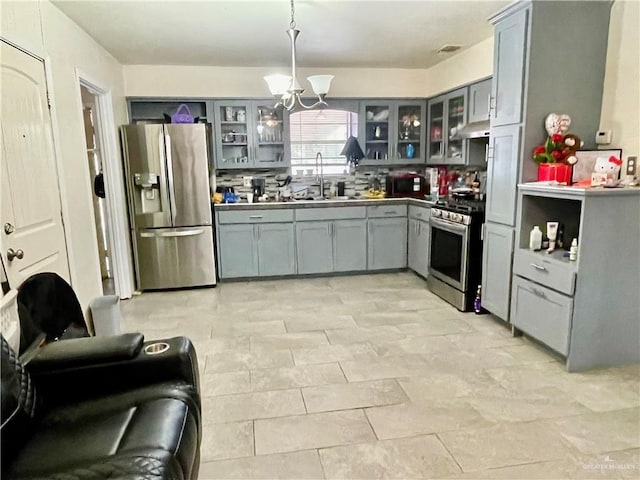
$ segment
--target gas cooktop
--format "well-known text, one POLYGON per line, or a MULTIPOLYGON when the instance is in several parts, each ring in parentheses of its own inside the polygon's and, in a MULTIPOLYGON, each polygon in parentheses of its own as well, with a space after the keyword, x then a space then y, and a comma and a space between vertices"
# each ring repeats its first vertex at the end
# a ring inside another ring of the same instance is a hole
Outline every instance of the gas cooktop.
POLYGON ((434 206, 443 210, 468 214, 475 213, 483 213, 485 209, 485 202, 477 200, 456 199, 454 200, 440 200, 436 202, 434 206))

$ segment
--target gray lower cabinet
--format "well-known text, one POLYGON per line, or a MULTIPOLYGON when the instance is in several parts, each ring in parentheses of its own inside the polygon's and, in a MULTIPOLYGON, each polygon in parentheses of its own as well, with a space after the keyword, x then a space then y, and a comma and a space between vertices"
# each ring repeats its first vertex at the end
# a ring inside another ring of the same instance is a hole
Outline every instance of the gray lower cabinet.
POLYGON ((218 225, 219 256, 220 278, 254 277, 259 275, 258 259, 258 255, 254 230, 254 225, 247 224, 218 225))
POLYGON ((300 222, 296 223, 296 233, 298 274, 326 273, 333 271, 333 251, 331 233, 331 228, 332 222, 328 221, 314 221, 310 222, 300 222))
POLYGON ((556 351, 566 356, 569 348, 569 337, 573 304, 572 298, 518 276, 514 276, 513 283, 511 312, 513 325, 543 342, 556 351))
POLYGON ((394 269, 405 268, 407 265, 407 217, 396 217, 394 218, 379 218, 369 219, 368 226, 368 270, 394 269))
POLYGON ((259 276, 291 275, 296 273, 294 237, 294 228, 292 223, 276 223, 272 224, 265 224, 255 225, 257 232, 257 241, 259 276))
POLYGON ((428 276, 429 252, 429 237, 430 233, 429 224, 427 221, 418 220, 410 218, 408 221, 408 267, 412 270, 425 278, 428 276))
POLYGON ((486 223, 484 232, 482 274, 482 303, 483 307, 498 317, 506 321, 509 319, 509 305, 510 295, 512 254, 514 243, 514 228, 494 223, 486 223))
POLYGON ((307 274, 354 271, 362 271, 367 269, 366 246, 367 238, 366 219, 348 219, 345 220, 300 222, 296 224, 298 274, 307 274))
POLYGON ((367 266, 366 246, 367 244, 367 235, 366 220, 338 220, 334 221, 332 226, 333 248, 333 266, 335 272, 358 271, 366 270, 367 266))

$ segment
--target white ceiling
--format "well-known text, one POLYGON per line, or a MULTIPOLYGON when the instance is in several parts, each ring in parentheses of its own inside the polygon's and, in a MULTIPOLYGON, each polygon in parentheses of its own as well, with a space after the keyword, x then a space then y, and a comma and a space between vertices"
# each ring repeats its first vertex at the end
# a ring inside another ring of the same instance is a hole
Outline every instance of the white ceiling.
MULTIPOLYGON (((223 66, 286 66, 290 64, 289 41, 285 33, 290 21, 290 5, 288 0, 260 0, 142 1, 83 0, 79 1, 54 0, 54 4, 86 31, 123 64, 194 65, 223 66)), ((436 50, 445 44, 458 44, 467 48, 492 35, 492 28, 485 19, 511 1, 442 1, 298 0, 295 4, 295 20, 301 33, 297 42, 299 67, 326 67, 427 68, 451 56, 438 54, 436 50)))

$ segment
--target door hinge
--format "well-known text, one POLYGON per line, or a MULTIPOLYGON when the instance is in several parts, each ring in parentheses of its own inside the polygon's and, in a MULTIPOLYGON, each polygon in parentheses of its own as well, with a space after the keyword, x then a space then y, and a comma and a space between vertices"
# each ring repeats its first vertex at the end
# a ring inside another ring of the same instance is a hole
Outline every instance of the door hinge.
POLYGON ((51 101, 49 92, 47 90, 46 94, 47 106, 50 111, 51 108, 51 101))

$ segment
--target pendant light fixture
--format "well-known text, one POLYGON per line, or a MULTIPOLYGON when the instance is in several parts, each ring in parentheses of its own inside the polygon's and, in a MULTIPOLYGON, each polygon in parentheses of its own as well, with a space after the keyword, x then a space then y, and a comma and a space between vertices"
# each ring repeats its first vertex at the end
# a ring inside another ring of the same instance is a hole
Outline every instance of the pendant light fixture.
POLYGON ((333 75, 316 75, 307 77, 315 94, 318 96, 318 101, 311 105, 305 105, 302 101, 301 95, 304 91, 297 79, 296 70, 296 40, 300 32, 296 27, 294 16, 294 0, 291 0, 291 16, 290 27, 286 32, 290 39, 291 43, 291 76, 278 74, 270 75, 264 77, 272 94, 276 97, 277 101, 276 107, 281 105, 289 111, 297 110, 300 107, 306 109, 312 109, 327 104, 324 99, 329 90, 333 75))

